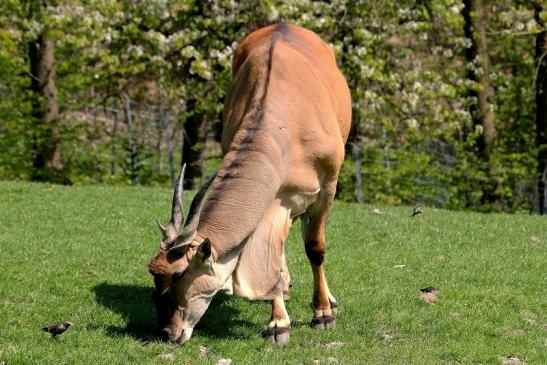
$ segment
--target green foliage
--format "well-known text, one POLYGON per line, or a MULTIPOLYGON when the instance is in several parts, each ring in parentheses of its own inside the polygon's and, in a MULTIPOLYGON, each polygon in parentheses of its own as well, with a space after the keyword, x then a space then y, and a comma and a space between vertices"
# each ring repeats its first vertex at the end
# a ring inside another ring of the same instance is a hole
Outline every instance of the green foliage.
MULTIPOLYGON (((0 178, 27 179, 32 175, 32 144, 35 137, 27 92, 30 82, 26 57, 28 41, 44 30, 56 41, 57 81, 62 112, 62 139, 65 165, 70 181, 77 183, 106 182, 113 183, 170 184, 170 176, 159 167, 166 163, 165 142, 158 147, 151 125, 138 131, 138 171, 131 171, 127 163, 130 138, 122 129, 114 134, 112 119, 96 124, 95 111, 103 107, 118 108, 120 126, 124 126, 123 95, 128 95, 134 106, 158 114, 169 112, 174 123, 172 140, 182 141, 182 129, 207 128, 208 142, 194 144, 191 149, 206 149, 206 158, 218 161, 218 147, 212 147, 211 140, 219 139, 223 99, 231 78, 231 58, 236 46, 251 30, 276 21, 296 23, 318 32, 333 48, 352 91, 354 131, 349 140, 361 146, 365 201, 398 204, 422 203, 459 209, 502 210, 533 210, 532 202, 535 168, 533 83, 535 75, 533 35, 540 30, 532 16, 534 2, 486 1, 488 38, 492 66, 491 75, 498 139, 493 154, 493 179, 497 181, 499 201, 489 206, 485 204, 481 185, 487 182, 484 163, 476 157, 475 144, 482 131, 472 127, 469 110, 474 101, 468 93, 479 86, 467 79, 467 67, 464 55, 471 42, 463 34, 462 4, 459 0, 423 1, 261 1, 257 0, 205 2, 197 1, 58 1, 50 3, 40 18, 29 16, 28 1, 9 0, 0 5, 0 74, 5 75, 0 86, 0 178)), ((354 158, 348 153, 339 184, 339 199, 355 201, 356 181, 354 158)))

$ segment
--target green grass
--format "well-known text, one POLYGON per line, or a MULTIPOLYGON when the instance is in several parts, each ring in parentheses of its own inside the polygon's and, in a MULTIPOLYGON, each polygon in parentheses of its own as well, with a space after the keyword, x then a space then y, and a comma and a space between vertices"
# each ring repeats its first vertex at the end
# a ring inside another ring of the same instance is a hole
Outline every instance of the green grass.
POLYGON ((284 348, 263 341, 260 334, 270 318, 270 304, 224 296, 216 297, 191 341, 185 346, 158 341, 152 334, 155 324, 155 315, 150 299, 152 282, 145 266, 159 247, 159 233, 153 222, 158 216, 167 221, 172 193, 166 189, 108 187, 104 186, 64 187, 41 184, 0 182, 0 363, 81 364, 145 364, 149 363, 214 364, 221 358, 232 358, 235 364, 313 364, 316 359, 322 364, 378 364, 501 363, 503 357, 514 356, 530 364, 547 364, 547 220, 541 217, 524 215, 481 214, 425 209, 424 214, 410 219, 410 208, 379 207, 384 214, 375 214, 372 207, 336 202, 329 222, 326 270, 330 286, 340 305, 336 329, 320 332, 309 329, 312 284, 311 273, 299 234, 299 227, 294 226, 287 246, 289 266, 293 283, 292 298, 287 305, 294 326, 290 343, 284 348), (52 340, 39 328, 65 320, 73 322, 74 326, 58 340, 52 340), (441 289, 437 305, 430 305, 418 299, 418 289, 430 285, 441 289), (162 354, 174 354, 174 360, 167 361, 157 358, 162 354), (199 346, 208 347, 208 356, 199 355, 199 346))

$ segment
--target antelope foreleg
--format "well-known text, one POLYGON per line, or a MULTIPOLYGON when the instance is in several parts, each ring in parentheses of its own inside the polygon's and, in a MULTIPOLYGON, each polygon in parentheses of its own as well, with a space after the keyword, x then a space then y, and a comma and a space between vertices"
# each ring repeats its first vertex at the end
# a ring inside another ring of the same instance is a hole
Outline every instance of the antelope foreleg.
POLYGON ((282 345, 287 343, 290 337, 290 319, 286 310, 283 297, 283 292, 281 291, 280 293, 276 293, 272 301, 272 311, 271 320, 265 331, 263 333, 263 337, 268 339, 278 344, 282 345))

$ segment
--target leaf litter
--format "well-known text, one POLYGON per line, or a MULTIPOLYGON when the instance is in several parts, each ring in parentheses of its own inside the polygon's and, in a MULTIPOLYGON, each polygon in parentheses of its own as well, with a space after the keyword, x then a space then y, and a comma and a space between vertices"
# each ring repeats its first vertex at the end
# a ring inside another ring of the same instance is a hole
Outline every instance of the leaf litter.
POLYGON ((432 305, 436 304, 438 299, 439 290, 434 287, 430 286, 425 288, 420 289, 419 294, 419 298, 429 304, 432 305))

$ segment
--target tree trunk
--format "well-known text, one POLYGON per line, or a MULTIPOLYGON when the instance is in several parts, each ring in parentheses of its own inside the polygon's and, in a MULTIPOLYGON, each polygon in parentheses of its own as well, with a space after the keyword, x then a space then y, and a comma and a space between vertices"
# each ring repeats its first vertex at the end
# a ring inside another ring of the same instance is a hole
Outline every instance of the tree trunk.
POLYGON ((470 110, 475 130, 479 130, 480 134, 477 139, 477 146, 479 154, 484 163, 488 180, 483 187, 483 203, 496 203, 501 204, 501 198, 497 192, 500 188, 500 184, 493 174, 492 152, 497 138, 497 132, 494 124, 495 116, 489 99, 494 95, 491 87, 489 78, 490 70, 490 63, 486 33, 486 20, 483 0, 464 0, 464 7, 461 12, 464 19, 464 32, 466 37, 471 40, 471 47, 467 48, 465 55, 468 63, 468 78, 475 82, 475 87, 469 91, 469 96, 477 100, 471 105, 470 110))
POLYGON ((186 163, 185 180, 185 187, 189 189, 195 189, 199 187, 204 173, 204 154, 205 150, 204 146, 207 132, 206 118, 200 113, 193 112, 195 108, 196 100, 190 100, 187 105, 187 107, 192 113, 187 119, 184 126, 182 162, 186 163))
POLYGON ((535 9, 535 19, 542 29, 542 31, 536 35, 536 56, 537 72, 535 86, 536 84, 536 145, 538 150, 537 163, 537 180, 539 213, 542 215, 546 213, 546 187, 547 147, 547 31, 541 17, 542 7, 538 4, 535 9))
POLYGON ((156 114, 156 118, 154 119, 156 123, 156 127, 158 135, 157 136, 157 143, 156 148, 158 156, 158 174, 160 177, 163 176, 163 171, 162 148, 162 143, 164 136, 164 130, 166 126, 164 113, 162 109, 161 111, 156 114))
POLYGON ((58 93, 55 83, 54 54, 54 43, 44 34, 40 34, 36 40, 29 43, 28 53, 30 66, 32 115, 34 120, 33 159, 33 180, 43 181, 64 182, 63 171, 63 163, 60 144, 58 93))
POLYGON ((175 125, 176 121, 171 118, 166 119, 167 125, 167 150, 168 164, 170 179, 173 187, 176 183, 176 173, 174 163, 174 149, 175 140, 174 142, 175 136, 175 125))

